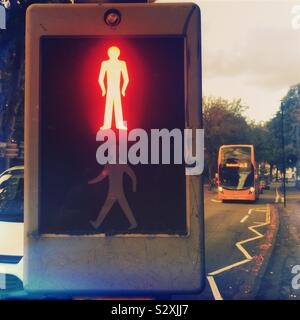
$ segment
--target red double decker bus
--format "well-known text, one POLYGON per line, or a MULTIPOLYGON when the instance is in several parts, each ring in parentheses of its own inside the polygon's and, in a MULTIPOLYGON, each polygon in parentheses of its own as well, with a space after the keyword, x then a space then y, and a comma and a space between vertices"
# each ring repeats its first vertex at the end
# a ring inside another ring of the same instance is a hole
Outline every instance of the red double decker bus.
POLYGON ((224 145, 219 148, 218 167, 218 196, 219 200, 241 200, 256 201, 259 196, 258 177, 254 151, 254 145, 224 145))

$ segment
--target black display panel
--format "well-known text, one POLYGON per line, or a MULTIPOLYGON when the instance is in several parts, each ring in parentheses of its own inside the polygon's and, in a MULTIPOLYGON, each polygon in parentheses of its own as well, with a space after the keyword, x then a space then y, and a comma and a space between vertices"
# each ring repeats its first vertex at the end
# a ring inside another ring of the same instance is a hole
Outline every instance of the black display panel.
MULTIPOLYGON (((186 181, 184 164, 144 164, 110 167, 108 175, 99 183, 91 183, 105 168, 96 162, 96 152, 101 142, 96 141, 96 134, 103 123, 108 92, 103 96, 98 80, 103 61, 109 60, 108 49, 116 46, 119 50, 119 60, 125 62, 129 80, 125 96, 121 95, 123 118, 127 125, 128 132, 135 128, 143 128, 150 135, 151 129, 170 129, 178 128, 183 131, 185 127, 184 38, 180 37, 98 38, 88 37, 43 37, 40 42, 41 56, 40 97, 40 156, 39 175, 40 179, 39 198, 39 232, 44 233, 67 234, 93 234, 97 233, 116 234, 128 233, 145 234, 187 234, 186 207, 186 181), (120 178, 114 180, 122 190, 121 199, 111 194, 112 176, 120 178), (133 185, 132 172, 136 178, 136 193, 133 185), (137 225, 130 220, 131 212, 137 225), (99 224, 99 215, 103 216, 99 224)), ((113 113, 112 120, 112 129, 117 131, 113 113)), ((108 72, 104 84, 108 88, 108 72)))

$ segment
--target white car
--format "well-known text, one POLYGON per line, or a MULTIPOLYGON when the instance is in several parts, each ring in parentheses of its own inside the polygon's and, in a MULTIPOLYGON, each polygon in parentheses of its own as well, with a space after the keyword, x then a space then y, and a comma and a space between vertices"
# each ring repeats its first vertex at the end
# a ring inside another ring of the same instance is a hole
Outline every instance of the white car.
POLYGON ((0 293, 9 290, 17 290, 22 288, 23 273, 24 231, 24 216, 23 212, 24 206, 24 166, 16 166, 4 171, 0 176, 0 293))

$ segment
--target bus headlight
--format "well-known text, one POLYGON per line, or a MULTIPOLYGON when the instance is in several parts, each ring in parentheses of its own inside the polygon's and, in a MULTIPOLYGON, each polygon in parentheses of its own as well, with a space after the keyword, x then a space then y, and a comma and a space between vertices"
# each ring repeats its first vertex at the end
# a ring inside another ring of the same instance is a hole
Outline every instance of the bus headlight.
POLYGON ((219 192, 223 192, 223 188, 219 186, 218 189, 219 192))
POLYGON ((253 187, 251 187, 250 190, 251 193, 254 193, 255 192, 255 188, 253 187))

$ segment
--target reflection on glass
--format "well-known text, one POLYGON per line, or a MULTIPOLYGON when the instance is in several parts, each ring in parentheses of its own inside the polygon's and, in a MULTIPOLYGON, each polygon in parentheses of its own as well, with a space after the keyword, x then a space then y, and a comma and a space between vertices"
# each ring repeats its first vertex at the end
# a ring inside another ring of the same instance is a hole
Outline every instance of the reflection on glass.
POLYGON ((0 177, 0 220, 9 218, 10 216, 13 220, 13 217, 19 216, 21 220, 23 216, 24 190, 24 176, 20 174, 16 174, 12 175, 10 174, 6 174, 0 177))

